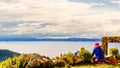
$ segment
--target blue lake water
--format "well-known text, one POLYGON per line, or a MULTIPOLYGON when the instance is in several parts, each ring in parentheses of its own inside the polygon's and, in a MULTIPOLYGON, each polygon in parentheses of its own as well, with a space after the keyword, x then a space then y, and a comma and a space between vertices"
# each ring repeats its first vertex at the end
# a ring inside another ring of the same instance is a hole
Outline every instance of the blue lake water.
MULTIPOLYGON (((21 53, 38 53, 42 55, 51 56, 51 57, 54 56, 59 56, 59 54, 64 53, 62 54, 69 52, 69 51, 74 52, 81 48, 82 47, 83 47, 91 52, 92 52, 93 48, 93 46, 95 42, 66 42, 66 41, 64 42, 50 41, 51 42, 47 41, 43 42, 45 41, 40 42, 42 41, 38 42, 40 41, 34 42, 28 41, 26 42, 0 42, 0 49, 6 49, 21 53)), ((109 43, 109 47, 108 45, 109 48, 116 47, 119 49, 120 49, 120 43, 109 43)), ((100 42, 99 42, 100 44, 102 43, 100 42)))

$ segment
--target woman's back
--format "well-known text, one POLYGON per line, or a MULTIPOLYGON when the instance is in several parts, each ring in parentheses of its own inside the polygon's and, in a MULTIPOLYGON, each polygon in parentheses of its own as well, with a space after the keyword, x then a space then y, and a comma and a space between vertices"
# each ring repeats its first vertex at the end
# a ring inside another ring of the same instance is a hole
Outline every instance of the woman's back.
POLYGON ((98 48, 94 48, 93 52, 93 56, 95 53, 96 59, 104 59, 104 52, 99 46, 98 48))

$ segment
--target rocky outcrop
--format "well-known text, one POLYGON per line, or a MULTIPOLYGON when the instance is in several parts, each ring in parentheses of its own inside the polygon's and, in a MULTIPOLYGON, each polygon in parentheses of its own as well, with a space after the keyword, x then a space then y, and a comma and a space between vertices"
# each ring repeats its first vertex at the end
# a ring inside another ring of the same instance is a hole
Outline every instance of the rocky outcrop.
POLYGON ((48 57, 39 55, 39 54, 34 53, 32 54, 22 54, 20 57, 22 63, 20 67, 21 68, 54 68, 53 65, 52 60, 48 57))

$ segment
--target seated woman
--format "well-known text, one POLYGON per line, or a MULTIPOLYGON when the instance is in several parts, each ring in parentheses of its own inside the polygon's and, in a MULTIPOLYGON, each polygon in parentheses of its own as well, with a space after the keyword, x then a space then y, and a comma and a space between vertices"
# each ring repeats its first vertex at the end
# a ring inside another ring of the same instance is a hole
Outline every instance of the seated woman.
POLYGON ((92 54, 93 57, 95 54, 95 59, 92 61, 96 63, 99 62, 105 62, 104 52, 101 47, 99 43, 95 43, 94 48, 92 54))

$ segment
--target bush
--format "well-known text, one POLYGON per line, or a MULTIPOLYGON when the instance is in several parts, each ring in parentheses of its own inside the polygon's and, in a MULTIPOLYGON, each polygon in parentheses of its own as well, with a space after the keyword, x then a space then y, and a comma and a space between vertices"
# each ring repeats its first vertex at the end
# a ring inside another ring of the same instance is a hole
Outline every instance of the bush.
POLYGON ((64 59, 66 57, 71 57, 75 55, 71 52, 67 52, 69 53, 63 55, 64 59))
POLYGON ((110 54, 114 56, 115 56, 119 54, 119 52, 118 48, 110 48, 110 54))
POLYGON ((81 63, 83 60, 83 58, 79 56, 75 56, 72 52, 67 52, 69 53, 63 54, 63 56, 59 59, 63 59, 65 63, 65 64, 74 65, 81 63))
POLYGON ((78 52, 78 56, 83 57, 84 61, 90 61, 92 55, 89 51, 82 47, 78 52))
POLYGON ((4 61, 3 60, 0 64, 0 68, 21 68, 20 65, 21 67, 21 62, 20 57, 16 56, 12 57, 14 58, 9 58, 4 61))

